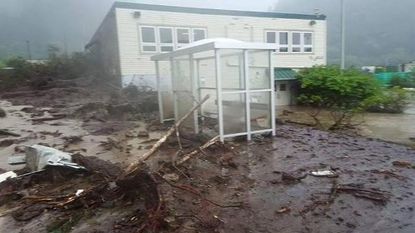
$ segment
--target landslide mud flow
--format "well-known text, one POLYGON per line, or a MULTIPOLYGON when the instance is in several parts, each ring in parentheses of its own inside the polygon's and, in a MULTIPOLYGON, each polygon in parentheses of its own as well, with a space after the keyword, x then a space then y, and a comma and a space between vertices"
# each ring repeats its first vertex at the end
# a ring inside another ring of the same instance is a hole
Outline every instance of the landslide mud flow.
MULTIPOLYGON (((414 233, 415 225, 415 180, 415 151, 408 147, 378 140, 286 124, 277 126, 276 137, 258 136, 252 142, 238 141, 216 143, 195 155, 183 164, 176 164, 184 154, 194 150, 210 139, 181 132, 181 153, 174 134, 149 160, 139 179, 116 184, 116 178, 128 164, 150 149, 151 145, 164 135, 167 126, 155 126, 145 117, 140 121, 129 119, 116 120, 108 117, 109 103, 91 104, 87 101, 75 109, 75 116, 64 107, 33 104, 29 106, 13 105, 14 100, 9 98, 9 102, 2 101, 1 105, 8 117, 0 119, 0 129, 6 129, 20 136, 3 135, 0 139, 0 170, 20 169, 7 164, 8 156, 19 154, 22 146, 41 143, 69 152, 78 153, 76 160, 91 170, 88 174, 47 173, 4 186, 0 192, 0 232, 236 232, 385 232, 414 233), (63 112, 67 115, 55 120, 39 121, 32 119, 56 116, 63 112), (80 189, 85 190, 85 197, 77 199, 74 195, 80 189), (312 171, 320 171, 322 175, 311 175, 312 171), (154 209, 149 203, 158 203, 154 209)), ((15 103, 22 104, 27 103, 21 99, 15 103)), ((131 109, 123 107, 131 116, 131 109)))

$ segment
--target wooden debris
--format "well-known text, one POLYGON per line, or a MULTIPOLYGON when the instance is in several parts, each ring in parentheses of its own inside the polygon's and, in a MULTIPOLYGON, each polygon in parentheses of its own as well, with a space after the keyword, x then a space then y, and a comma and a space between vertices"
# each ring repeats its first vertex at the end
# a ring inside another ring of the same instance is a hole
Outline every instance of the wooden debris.
POLYGON ((393 161, 392 163, 394 166, 408 168, 412 168, 413 166, 411 162, 407 161, 393 161))
POLYGON ((205 102, 209 99, 209 95, 206 95, 202 100, 200 103, 195 106, 172 126, 163 137, 160 138, 152 147, 148 152, 141 156, 140 157, 137 162, 130 164, 125 173, 123 176, 125 176, 129 174, 134 172, 139 166, 142 162, 146 160, 156 152, 167 139, 169 137, 175 132, 177 128, 179 128, 182 123, 205 102))
POLYGON ((281 214, 290 212, 292 210, 288 207, 283 207, 275 211, 276 214, 281 214))
POLYGON ((395 173, 391 171, 385 170, 372 170, 371 172, 378 174, 383 174, 387 177, 391 177, 396 179, 404 181, 408 179, 408 177, 402 176, 395 173))
POLYGON ((0 135, 5 136, 7 136, 20 137, 21 135, 11 132, 5 129, 0 129, 0 135))
POLYGON ((377 202, 384 204, 390 199, 391 195, 391 193, 384 191, 376 189, 370 189, 364 188, 360 185, 352 184, 339 184, 335 186, 336 192, 341 192, 350 193, 357 197, 368 199, 377 202))
POLYGON ((201 152, 217 142, 218 142, 219 138, 219 136, 216 136, 207 142, 203 145, 198 148, 198 149, 191 152, 183 156, 184 157, 177 162, 175 163, 178 165, 182 164, 200 152, 201 152))
POLYGON ((35 123, 39 123, 47 121, 59 120, 65 118, 66 116, 66 114, 54 114, 50 117, 34 118, 30 119, 35 123))

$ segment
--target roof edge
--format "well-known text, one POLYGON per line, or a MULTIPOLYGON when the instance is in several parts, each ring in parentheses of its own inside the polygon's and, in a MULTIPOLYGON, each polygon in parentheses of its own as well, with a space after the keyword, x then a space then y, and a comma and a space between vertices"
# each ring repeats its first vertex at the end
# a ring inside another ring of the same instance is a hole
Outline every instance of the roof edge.
POLYGON ((113 6, 115 8, 133 9, 142 10, 165 11, 170 12, 188 13, 201 14, 241 16, 253 17, 276 18, 294 19, 315 20, 326 20, 326 15, 301 14, 269 12, 247 11, 235 10, 215 9, 201 8, 187 7, 175 6, 161 5, 147 4, 128 2, 116 1, 113 6))

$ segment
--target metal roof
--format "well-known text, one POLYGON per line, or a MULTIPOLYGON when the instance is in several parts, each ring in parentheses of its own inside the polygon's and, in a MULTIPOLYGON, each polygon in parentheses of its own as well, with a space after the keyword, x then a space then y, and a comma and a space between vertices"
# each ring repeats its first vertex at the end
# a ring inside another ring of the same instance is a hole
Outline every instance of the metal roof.
POLYGON ((274 79, 278 81, 285 80, 296 80, 297 72, 289 68, 275 68, 274 71, 274 79))
POLYGON ((216 9, 200 8, 186 7, 176 6, 158 5, 137 3, 131 2, 118 1, 114 3, 113 8, 120 8, 131 9, 144 10, 161 11, 174 12, 187 13, 200 14, 219 15, 242 16, 253 17, 276 18, 296 19, 313 20, 326 20, 326 15, 306 14, 278 13, 276 12, 262 12, 248 11, 232 10, 216 9))

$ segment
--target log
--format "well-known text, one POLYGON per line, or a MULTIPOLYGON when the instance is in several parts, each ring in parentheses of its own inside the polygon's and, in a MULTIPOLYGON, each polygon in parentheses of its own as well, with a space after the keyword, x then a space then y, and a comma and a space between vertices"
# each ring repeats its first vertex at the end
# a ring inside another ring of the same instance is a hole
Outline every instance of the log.
POLYGON ((4 129, 0 129, 0 135, 7 136, 20 137, 21 135, 14 133, 4 129))
POLYGON ((200 106, 208 100, 210 96, 206 95, 202 100, 202 101, 195 106, 172 126, 163 137, 162 137, 154 144, 150 150, 143 155, 139 157, 138 161, 131 164, 129 166, 126 170, 126 172, 120 177, 123 177, 134 172, 139 166, 139 164, 145 161, 146 160, 156 152, 167 139, 169 137, 176 131, 186 119, 198 109, 200 108, 200 106))
POLYGON ((52 117, 35 118, 33 118, 31 120, 36 123, 38 123, 48 121, 58 120, 62 119, 66 117, 66 114, 55 114, 53 115, 52 116, 52 117))
POLYGON ((198 149, 191 152, 183 156, 183 158, 179 160, 176 164, 179 165, 183 164, 185 162, 190 159, 190 158, 194 156, 205 149, 206 149, 217 142, 219 140, 219 136, 216 136, 200 147, 198 149))

